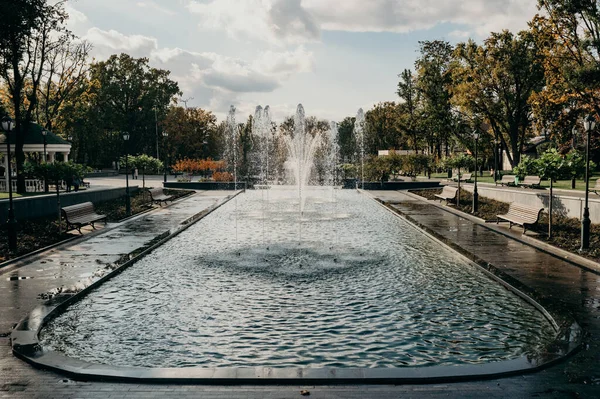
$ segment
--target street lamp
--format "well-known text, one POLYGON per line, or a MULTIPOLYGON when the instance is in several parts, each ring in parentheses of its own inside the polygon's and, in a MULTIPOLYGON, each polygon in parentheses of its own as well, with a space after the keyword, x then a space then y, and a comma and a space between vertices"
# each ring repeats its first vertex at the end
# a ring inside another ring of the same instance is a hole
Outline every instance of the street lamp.
POLYGON ((590 145, 591 131, 595 129, 596 123, 594 116, 590 115, 584 120, 584 127, 587 135, 586 146, 586 163, 585 180, 586 184, 585 189, 585 204, 581 226, 581 250, 585 250, 589 249, 590 239, 590 226, 591 222, 589 216, 588 198, 589 196, 589 149, 590 145))
POLYGON ((44 128, 43 127, 41 132, 43 137, 44 155, 44 163, 47 163, 47 137, 48 131, 44 128))
POLYGON ((7 169, 6 171, 8 178, 9 206, 7 225, 8 235, 8 243, 10 251, 15 251, 17 247, 16 220, 15 220, 13 203, 12 180, 11 160, 10 141, 9 133, 13 130, 14 126, 13 120, 6 116, 1 122, 1 129, 5 132, 7 149, 7 169))
POLYGON ((494 140, 494 182, 496 185, 498 174, 498 147, 499 141, 496 137, 494 140))
POLYGON ((164 150, 165 154, 164 173, 164 183, 168 182, 167 181, 167 172, 168 156, 166 147, 167 143, 168 133, 167 131, 163 131, 162 133, 164 141, 165 148, 164 150))
POLYGON ((478 198, 477 177, 478 171, 477 167, 478 149, 478 145, 479 133, 476 131, 473 132, 473 136, 475 143, 475 172, 474 187, 473 198, 472 209, 472 213, 476 213, 478 210, 478 198))
POLYGON ((129 174, 128 165, 128 157, 129 153, 128 148, 128 143, 130 136, 128 132, 124 132, 123 134, 123 138, 125 142, 126 155, 125 159, 126 163, 125 165, 126 169, 126 216, 130 216, 131 214, 130 189, 129 191, 128 172, 129 174))
MULTIPOLYGON (((41 132, 43 137, 43 138, 44 158, 43 156, 44 162, 45 165, 47 162, 47 137, 48 131, 44 128, 43 127, 41 132)), ((44 171, 44 189, 45 193, 49 193, 49 187, 47 178, 46 173, 46 171, 44 171)))

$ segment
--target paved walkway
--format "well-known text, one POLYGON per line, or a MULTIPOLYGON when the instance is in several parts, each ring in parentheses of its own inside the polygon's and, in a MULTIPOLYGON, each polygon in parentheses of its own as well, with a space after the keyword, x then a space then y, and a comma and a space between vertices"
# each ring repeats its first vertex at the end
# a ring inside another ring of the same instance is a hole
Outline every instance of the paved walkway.
MULTIPOLYGON (((423 226, 489 261, 503 271, 536 290, 540 295, 555 298, 566 305, 589 334, 586 340, 588 347, 566 361, 535 374, 486 381, 449 384, 389 386, 247 386, 220 387, 216 386, 174 386, 160 385, 74 382, 54 373, 37 370, 12 356, 7 337, 0 338, 0 398, 216 398, 299 398, 302 388, 311 392, 310 398, 397 398, 401 397, 432 398, 501 398, 505 397, 576 398, 600 397, 600 276, 583 270, 491 231, 482 226, 400 192, 371 192, 383 200, 393 201, 399 211, 423 226)), ((168 229, 176 229, 183 220, 223 198, 224 193, 206 192, 196 195, 167 208, 144 215, 123 224, 113 226, 89 239, 59 248, 24 263, 12 271, 0 271, 0 334, 4 335, 18 319, 42 300, 36 298, 38 294, 62 285, 70 285, 89 277, 104 263, 112 262, 120 256, 168 229), (23 280, 6 280, 15 275, 34 278, 23 280)))

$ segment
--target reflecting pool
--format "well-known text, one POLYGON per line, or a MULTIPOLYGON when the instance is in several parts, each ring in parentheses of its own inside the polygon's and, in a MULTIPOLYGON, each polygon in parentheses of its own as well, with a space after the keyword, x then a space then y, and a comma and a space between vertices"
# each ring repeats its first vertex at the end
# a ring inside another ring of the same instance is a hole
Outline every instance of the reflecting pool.
POLYGON ((500 361, 538 352, 555 334, 550 322, 535 308, 485 275, 479 268, 365 196, 352 190, 311 189, 306 196, 302 214, 295 190, 277 187, 243 193, 70 307, 68 311, 51 321, 41 334, 42 346, 75 358, 104 364, 155 367, 245 367, 249 366, 296 367, 399 367, 470 364, 500 361))

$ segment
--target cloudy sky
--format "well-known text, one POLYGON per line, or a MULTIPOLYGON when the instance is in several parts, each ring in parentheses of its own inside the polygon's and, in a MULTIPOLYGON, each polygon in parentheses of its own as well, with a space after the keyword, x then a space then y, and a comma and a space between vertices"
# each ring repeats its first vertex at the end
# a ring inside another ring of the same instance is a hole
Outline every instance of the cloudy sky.
POLYGON ((406 68, 412 68, 417 54, 419 40, 443 39, 455 43, 471 37, 476 40, 484 39, 491 31, 523 29, 536 12, 536 0, 101 0, 71 0, 67 6, 70 16, 69 26, 76 34, 92 43, 95 59, 103 59, 114 53, 126 52, 137 57, 148 57, 153 66, 171 70, 173 78, 179 82, 187 104, 209 109, 222 119, 232 103, 244 115, 252 114, 256 105, 270 105, 277 120, 292 114, 298 102, 303 104, 308 114, 332 120, 340 120, 355 113, 359 106, 367 109, 377 102, 398 100, 395 91, 399 73, 406 68))

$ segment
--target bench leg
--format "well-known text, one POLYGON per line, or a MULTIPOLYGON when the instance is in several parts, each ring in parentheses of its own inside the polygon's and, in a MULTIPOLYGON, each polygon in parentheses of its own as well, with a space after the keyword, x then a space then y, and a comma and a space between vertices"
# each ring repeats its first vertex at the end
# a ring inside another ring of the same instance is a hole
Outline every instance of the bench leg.
POLYGON ((94 225, 94 222, 91 222, 90 224, 94 230, 96 229, 94 225))
POLYGON ((512 225, 513 223, 509 221, 509 229, 513 228, 512 227, 512 225))

